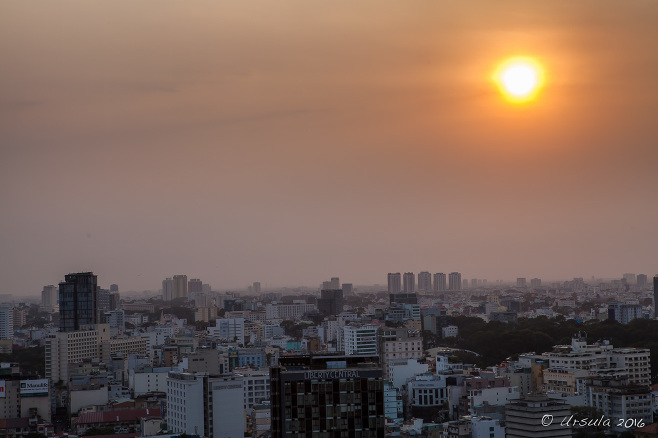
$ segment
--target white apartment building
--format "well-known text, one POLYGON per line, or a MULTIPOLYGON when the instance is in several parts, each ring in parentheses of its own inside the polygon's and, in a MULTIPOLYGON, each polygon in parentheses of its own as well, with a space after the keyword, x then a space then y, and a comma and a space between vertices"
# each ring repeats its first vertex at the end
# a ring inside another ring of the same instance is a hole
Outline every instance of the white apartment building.
POLYGON ((442 338, 456 337, 458 334, 458 327, 453 325, 451 325, 442 328, 442 338))
POLYGON ((471 422, 472 427, 471 432, 471 438, 505 438, 505 428, 501 425, 499 420, 494 419, 487 417, 467 417, 471 422))
POLYGON ((134 397, 153 392, 167 392, 167 382, 168 374, 172 369, 169 367, 144 367, 142 368, 129 370, 128 381, 129 387, 132 392, 134 397))
POLYGON ((202 377, 192 373, 176 373, 172 372, 168 374, 167 383, 167 411, 166 416, 167 424, 173 432, 200 435, 204 435, 204 381, 202 377))
POLYGON ((244 408, 247 412, 257 405, 270 400, 270 389, 269 380, 270 376, 269 369, 266 371, 259 371, 248 369, 237 369, 233 371, 238 375, 242 376, 243 380, 244 408))
POLYGON ((300 303, 292 304, 276 304, 268 303, 266 306, 266 319, 300 319, 305 314, 317 310, 316 306, 313 304, 300 303))
POLYGON ((417 376, 408 382, 407 387, 407 391, 408 401, 410 405, 421 407, 427 407, 440 406, 448 401, 448 394, 446 380, 431 374, 424 374, 417 376))
POLYGON ((46 376, 52 382, 56 382, 60 380, 67 382, 69 378, 69 364, 80 362, 86 359, 98 358, 100 355, 100 347, 101 343, 109 340, 110 332, 109 324, 99 324, 94 326, 89 326, 87 330, 82 330, 66 332, 58 332, 49 334, 45 342, 45 370, 46 376))
POLYGON ((373 325, 349 325, 343 327, 341 335, 338 340, 338 351, 344 351, 345 355, 378 355, 377 335, 378 327, 373 325))
POLYGON ((391 330, 382 330, 380 334, 380 348, 381 362, 385 379, 390 379, 388 365, 391 361, 401 359, 415 359, 423 357, 422 340, 421 332, 416 330, 402 329, 395 329, 391 330))
POLYGON ((419 363, 417 359, 391 359, 387 365, 387 372, 389 379, 397 389, 401 389, 405 385, 407 381, 417 375, 427 373, 429 368, 428 364, 419 363))
POLYGON ((105 363, 109 363, 111 357, 120 353, 124 355, 133 354, 147 356, 149 352, 148 347, 148 343, 145 338, 137 336, 138 337, 128 337, 107 339, 102 341, 100 345, 100 357, 105 363))
POLYGON ((245 424, 243 405, 243 391, 242 376, 230 374, 215 377, 211 377, 206 373, 180 373, 172 372, 168 374, 167 385, 167 422, 170 428, 176 433, 196 434, 212 438, 232 438, 244 436, 245 424))
POLYGON ((550 368, 560 368, 570 370, 578 369, 587 370, 592 374, 603 372, 621 374, 627 374, 631 383, 646 385, 650 385, 650 353, 649 349, 633 348, 615 348, 607 341, 588 344, 583 337, 573 337, 571 346, 556 346, 552 352, 544 353, 538 357, 548 360, 550 368))
POLYGON ((236 341, 241 345, 245 344, 245 318, 220 318, 215 321, 217 326, 207 328, 209 336, 215 337, 222 341, 232 342, 236 341))

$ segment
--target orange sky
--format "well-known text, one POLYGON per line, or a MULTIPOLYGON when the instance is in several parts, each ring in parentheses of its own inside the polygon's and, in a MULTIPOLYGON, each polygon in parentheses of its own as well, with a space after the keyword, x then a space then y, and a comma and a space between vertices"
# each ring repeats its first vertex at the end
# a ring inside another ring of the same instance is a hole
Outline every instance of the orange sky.
POLYGON ((117 282, 123 290, 157 289, 162 278, 183 272, 220 288, 243 287, 255 280, 272 285, 316 284, 334 275, 355 283, 384 283, 387 271, 463 272, 464 278, 511 279, 521 276, 550 279, 658 272, 658 204, 655 200, 658 184, 658 3, 651 1, 457 1, 267 2, 115 1, 3 2, 0 15, 0 201, 0 273, 4 281, 0 293, 37 294, 43 285, 61 281, 65 273, 93 269, 102 285, 117 282), (500 61, 515 55, 534 56, 545 66, 547 83, 539 98, 530 105, 511 105, 502 99, 489 77, 500 61))

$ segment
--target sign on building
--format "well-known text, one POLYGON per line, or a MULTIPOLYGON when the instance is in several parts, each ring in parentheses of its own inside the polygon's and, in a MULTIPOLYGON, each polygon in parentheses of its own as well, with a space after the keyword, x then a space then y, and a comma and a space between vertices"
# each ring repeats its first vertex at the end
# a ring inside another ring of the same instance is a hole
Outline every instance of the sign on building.
POLYGON ((4 380, 0 380, 0 398, 6 398, 6 394, 5 389, 6 389, 5 382, 4 380))
POLYGON ((20 385, 20 393, 21 397, 26 397, 47 396, 49 392, 49 379, 35 379, 33 380, 21 380, 20 385))

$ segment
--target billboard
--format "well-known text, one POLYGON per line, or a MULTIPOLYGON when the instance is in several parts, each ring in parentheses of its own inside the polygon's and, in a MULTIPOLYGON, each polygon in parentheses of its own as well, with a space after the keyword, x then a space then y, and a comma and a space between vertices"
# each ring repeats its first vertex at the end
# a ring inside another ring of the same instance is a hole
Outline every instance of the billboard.
POLYGON ((6 387, 5 382, 4 380, 0 380, 0 398, 6 398, 6 387))
POLYGON ((20 385, 20 393, 21 397, 47 396, 49 393, 49 379, 34 379, 32 380, 21 380, 20 385))

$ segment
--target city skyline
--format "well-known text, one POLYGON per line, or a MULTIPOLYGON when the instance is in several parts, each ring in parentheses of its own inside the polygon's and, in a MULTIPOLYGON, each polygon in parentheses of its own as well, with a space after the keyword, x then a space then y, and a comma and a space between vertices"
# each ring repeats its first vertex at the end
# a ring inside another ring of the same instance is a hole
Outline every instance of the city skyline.
POLYGON ((103 285, 119 284, 122 290, 157 290, 162 280, 181 272, 219 289, 243 288, 257 281, 278 287, 315 284, 335 274, 354 284, 386 284, 386 272, 462 272, 465 278, 528 279, 615 278, 629 272, 658 274, 655 189, 658 185, 658 124, 658 52, 658 4, 642 1, 525 2, 409 3, 392 1, 334 2, 329 6, 296 1, 277 3, 162 4, 156 1, 83 3, 66 0, 34 6, 19 2, 5 4, 0 19, 0 88, 0 202, 0 256, 1 294, 35 296, 68 273, 94 271, 103 285), (546 78, 536 100, 518 105, 505 100, 490 78, 501 62, 521 55, 540 61, 546 78))

